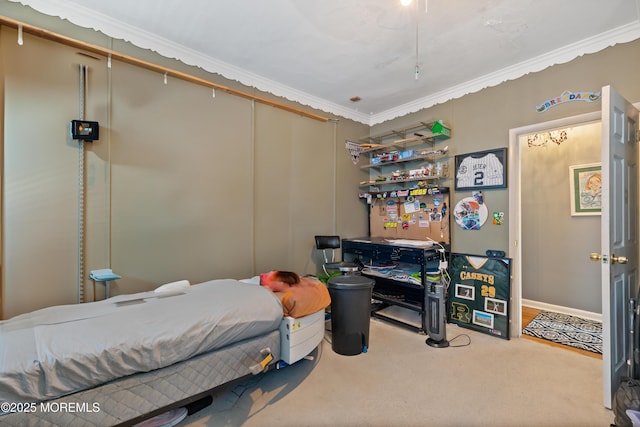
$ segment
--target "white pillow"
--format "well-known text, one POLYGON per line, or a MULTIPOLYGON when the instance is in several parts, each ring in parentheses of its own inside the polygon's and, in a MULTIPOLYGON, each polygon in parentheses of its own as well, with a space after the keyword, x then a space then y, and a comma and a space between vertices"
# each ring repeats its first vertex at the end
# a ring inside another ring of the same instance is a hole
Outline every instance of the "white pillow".
POLYGON ((155 292, 159 292, 158 293, 162 292, 173 291, 181 289, 187 288, 190 286, 190 282, 187 280, 179 280, 181 281, 177 281, 165 284, 155 289, 155 292))
POLYGON ((258 275, 251 278, 238 280, 241 282, 249 284, 260 285, 260 276, 258 275))

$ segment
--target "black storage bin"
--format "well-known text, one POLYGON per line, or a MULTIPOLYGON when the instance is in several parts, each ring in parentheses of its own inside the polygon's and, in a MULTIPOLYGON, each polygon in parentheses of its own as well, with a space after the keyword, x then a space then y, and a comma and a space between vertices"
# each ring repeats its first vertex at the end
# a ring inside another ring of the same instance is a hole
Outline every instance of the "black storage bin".
POLYGON ((328 281, 327 285, 331 300, 332 349, 338 354, 347 355, 357 355, 368 350, 372 290, 374 286, 374 280, 360 275, 343 275, 333 277, 328 281))

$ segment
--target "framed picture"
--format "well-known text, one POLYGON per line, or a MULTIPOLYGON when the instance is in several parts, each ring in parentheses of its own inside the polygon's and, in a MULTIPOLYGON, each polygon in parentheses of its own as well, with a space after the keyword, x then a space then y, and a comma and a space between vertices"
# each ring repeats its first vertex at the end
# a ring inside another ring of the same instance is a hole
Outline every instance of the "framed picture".
POLYGON ((602 192, 602 184, 601 163, 586 164, 569 166, 570 184, 571 212, 571 216, 601 215, 602 199, 601 190, 602 192))
POLYGON ((471 190, 497 188, 507 188, 507 148, 498 149, 482 151, 455 156, 455 190, 471 190))
POLYGON ((474 310, 473 313, 473 324, 486 328, 490 329, 494 329, 494 315, 492 314, 480 311, 474 310))
POLYGON ((455 287, 455 293, 456 297, 473 301, 475 300, 475 287, 461 284, 456 284, 455 287))
POLYGON ((506 301, 502 300, 495 299, 487 297, 485 300, 485 304, 484 311, 494 313, 506 316, 507 314, 507 306, 506 301))
POLYGON ((510 339, 510 313, 509 302, 511 298, 511 258, 455 253, 451 253, 449 261, 449 273, 453 286, 448 298, 448 318, 451 323, 455 323, 459 326, 505 339, 510 339))

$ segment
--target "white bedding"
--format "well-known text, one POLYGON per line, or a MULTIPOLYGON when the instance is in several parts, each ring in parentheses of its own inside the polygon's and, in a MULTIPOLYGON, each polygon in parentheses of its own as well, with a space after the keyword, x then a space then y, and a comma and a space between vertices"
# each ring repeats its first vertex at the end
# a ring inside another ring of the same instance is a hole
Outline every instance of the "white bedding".
POLYGON ((150 292, 119 296, 93 303, 50 307, 0 322, 0 402, 27 402, 51 399, 131 374, 161 368, 208 351, 279 328, 282 317, 281 303, 268 289, 228 279, 206 282, 173 292, 160 293, 150 292))

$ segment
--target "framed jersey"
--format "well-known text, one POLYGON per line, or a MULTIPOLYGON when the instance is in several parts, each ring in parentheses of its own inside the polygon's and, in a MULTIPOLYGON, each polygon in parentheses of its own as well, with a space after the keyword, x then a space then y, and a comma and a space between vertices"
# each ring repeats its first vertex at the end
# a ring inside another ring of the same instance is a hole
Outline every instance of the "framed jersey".
POLYGON ((510 339, 510 311, 511 259, 502 257, 492 257, 454 253, 450 254, 449 272, 451 279, 449 290, 449 321, 463 327, 496 336, 505 339, 510 339))
POLYGON ((470 190, 496 188, 507 188, 507 148, 501 148, 499 149, 489 150, 459 155, 455 155, 455 190, 470 190))

